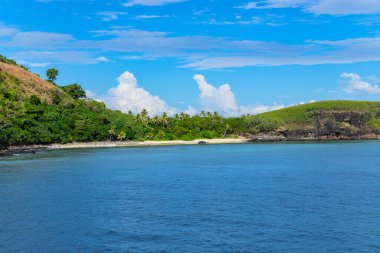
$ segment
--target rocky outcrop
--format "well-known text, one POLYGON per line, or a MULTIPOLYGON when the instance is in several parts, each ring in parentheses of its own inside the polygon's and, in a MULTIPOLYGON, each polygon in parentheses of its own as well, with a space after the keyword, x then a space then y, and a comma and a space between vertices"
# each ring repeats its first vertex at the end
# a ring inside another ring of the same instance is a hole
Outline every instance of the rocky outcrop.
MULTIPOLYGON (((254 141, 267 141, 298 140, 344 140, 367 139, 380 139, 380 132, 371 126, 370 121, 372 116, 370 113, 356 112, 338 112, 322 111, 320 112, 314 112, 312 116, 313 120, 312 124, 303 128, 290 130, 278 130, 267 133, 260 133, 252 135, 251 138, 254 141)), ((380 118, 380 113, 376 113, 375 117, 380 118)))

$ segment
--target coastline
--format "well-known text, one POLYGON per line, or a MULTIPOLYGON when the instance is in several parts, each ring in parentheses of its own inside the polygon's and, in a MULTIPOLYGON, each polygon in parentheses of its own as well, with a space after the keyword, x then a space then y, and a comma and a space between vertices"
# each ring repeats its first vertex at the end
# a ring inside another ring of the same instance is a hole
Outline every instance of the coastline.
POLYGON ((319 142, 342 141, 357 141, 376 140, 380 140, 380 135, 368 135, 357 137, 322 137, 318 138, 314 137, 308 138, 286 138, 274 135, 262 134, 249 137, 230 138, 218 139, 200 139, 188 141, 179 140, 159 141, 113 141, 115 142, 107 141, 85 142, 77 142, 62 144, 55 144, 15 146, 8 147, 7 149, 0 150, 0 157, 4 157, 9 156, 25 154, 34 154, 40 151, 57 150, 80 149, 106 148, 129 147, 144 147, 167 146, 196 145, 206 145, 229 144, 267 143, 272 143, 279 142, 277 143, 296 142, 319 142))
POLYGON ((6 149, 0 150, 0 156, 8 156, 24 154, 33 154, 39 151, 48 150, 80 149, 103 148, 130 147, 139 147, 162 146, 192 145, 199 145, 232 144, 240 144, 247 143, 251 140, 248 138, 226 138, 222 139, 200 139, 189 141, 176 140, 166 141, 118 141, 112 142, 108 141, 88 142, 77 142, 62 144, 31 145, 19 146, 13 146, 6 149))

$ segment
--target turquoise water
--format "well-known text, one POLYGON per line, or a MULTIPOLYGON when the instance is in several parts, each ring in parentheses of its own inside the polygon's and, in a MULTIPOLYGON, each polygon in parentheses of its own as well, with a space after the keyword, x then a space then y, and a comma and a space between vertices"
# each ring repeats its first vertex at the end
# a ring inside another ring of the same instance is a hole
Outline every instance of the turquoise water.
POLYGON ((342 143, 211 145, 55 151, 17 157, 0 159, 0 252, 234 252, 380 252, 380 142, 340 142, 342 143))

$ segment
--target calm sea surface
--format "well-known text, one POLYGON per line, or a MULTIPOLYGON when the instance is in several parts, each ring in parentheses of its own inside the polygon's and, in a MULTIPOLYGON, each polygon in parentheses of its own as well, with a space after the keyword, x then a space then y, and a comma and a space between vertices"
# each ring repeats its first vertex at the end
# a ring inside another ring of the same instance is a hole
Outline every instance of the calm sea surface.
POLYGON ((55 151, 17 157, 0 158, 0 253, 57 252, 287 252, 380 252, 380 142, 340 142, 342 143, 211 145, 55 151))

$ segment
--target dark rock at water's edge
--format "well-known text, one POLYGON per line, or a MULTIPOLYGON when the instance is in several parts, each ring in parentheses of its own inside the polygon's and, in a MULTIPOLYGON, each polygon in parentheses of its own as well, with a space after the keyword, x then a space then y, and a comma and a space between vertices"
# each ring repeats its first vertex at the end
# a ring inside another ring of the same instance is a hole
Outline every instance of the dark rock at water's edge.
MULTIPOLYGON (((248 137, 253 141, 299 141, 306 140, 304 141, 315 140, 367 140, 380 139, 380 131, 375 129, 368 124, 371 115, 369 113, 357 112, 316 112, 313 116, 313 125, 306 127, 303 129, 289 129, 285 130, 281 129, 269 132, 254 134, 248 137)), ((380 113, 375 116, 380 118, 380 113)))
POLYGON ((48 148, 46 147, 42 147, 11 147, 6 149, 0 150, 0 157, 11 156, 13 156, 25 154, 34 154, 41 150, 44 150, 48 148))

